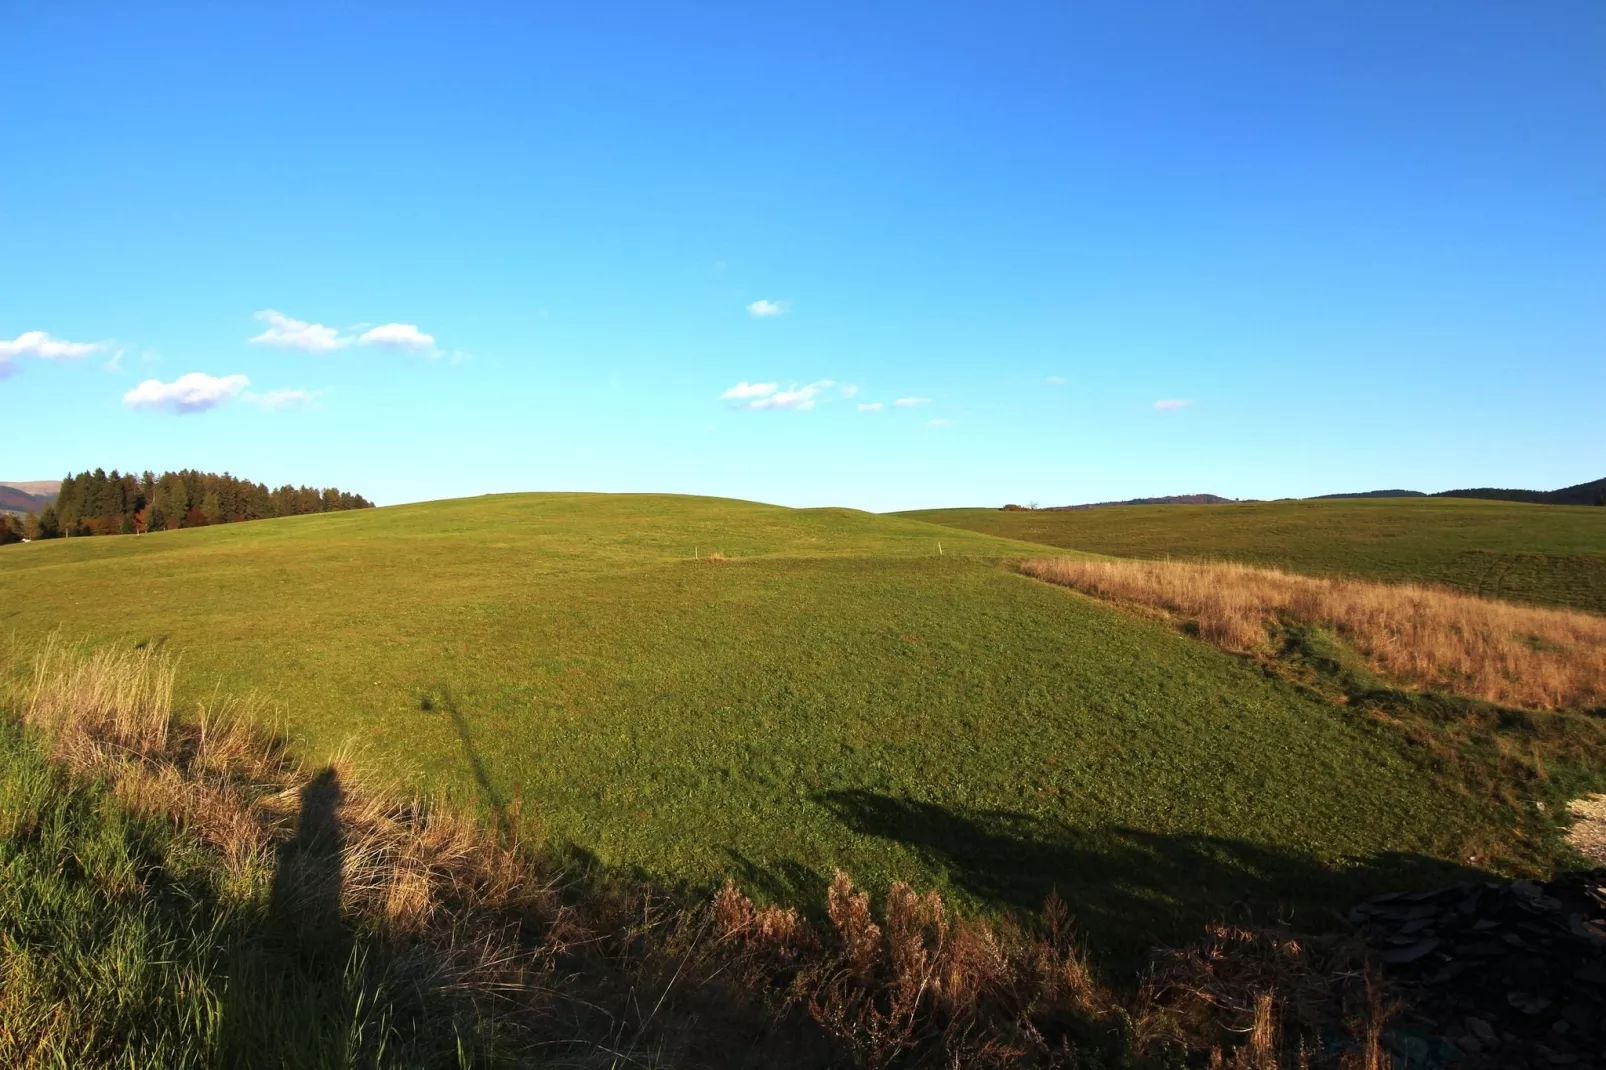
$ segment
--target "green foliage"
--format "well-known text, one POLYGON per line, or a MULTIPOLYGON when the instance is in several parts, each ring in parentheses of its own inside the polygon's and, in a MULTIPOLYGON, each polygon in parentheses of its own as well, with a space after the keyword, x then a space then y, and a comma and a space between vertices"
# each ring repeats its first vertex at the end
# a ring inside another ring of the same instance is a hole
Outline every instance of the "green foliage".
POLYGON ((275 490, 230 476, 184 470, 159 476, 147 471, 141 477, 98 469, 64 477, 55 502, 60 534, 83 536, 130 533, 372 507, 367 499, 332 488, 322 490, 286 485, 275 490))
POLYGON ((1198 506, 1121 507, 1025 512, 973 509, 919 511, 901 515, 970 531, 1095 553, 1129 557, 1228 560, 1311 573, 1337 573, 1360 578, 1438 583, 1485 596, 1606 612, 1606 511, 1584 507, 1437 498, 1314 500, 1198 506))
POLYGON ((1040 548, 895 517, 668 496, 508 495, 182 531, 134 540, 86 540, 13 548, 0 575, 0 628, 162 644, 181 652, 193 699, 216 691, 266 694, 313 761, 349 742, 404 783, 444 785, 529 836, 598 868, 706 888, 729 874, 769 896, 813 903, 838 866, 875 888, 897 878, 939 888, 971 907, 1035 907, 1053 886, 1096 926, 1099 947, 1131 949, 1241 901, 1335 906, 1355 891, 1351 873, 1382 884, 1427 879, 1475 852, 1490 867, 1533 871, 1563 857, 1555 834, 1530 840, 1511 815, 1533 797, 1520 787, 1508 798, 1461 791, 1458 770, 1431 762, 1399 730, 1148 620, 1015 574, 1009 560, 1040 548))
POLYGON ((385 946, 356 934, 327 952, 301 946, 271 912, 272 871, 231 875, 222 856, 159 818, 138 817, 93 783, 73 782, 9 716, 0 718, 0 977, 0 1064, 7 1066, 229 1067, 252 1068, 308 1067, 453 1066, 478 1058, 475 1022, 464 1020, 450 999, 401 981, 406 969, 385 946))

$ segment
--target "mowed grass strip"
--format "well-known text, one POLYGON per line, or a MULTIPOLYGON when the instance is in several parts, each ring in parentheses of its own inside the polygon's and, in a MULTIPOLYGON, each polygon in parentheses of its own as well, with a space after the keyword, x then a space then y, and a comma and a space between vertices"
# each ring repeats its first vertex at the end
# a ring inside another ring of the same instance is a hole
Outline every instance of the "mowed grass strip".
POLYGON ((1123 557, 1225 560, 1315 574, 1341 574, 1370 579, 1444 584, 1481 596, 1606 612, 1606 508, 1451 499, 1395 499, 1295 501, 1196 506, 1126 506, 1081 510, 1005 512, 991 509, 929 510, 898 515, 961 529, 1074 550, 1123 557))
POLYGON ((897 518, 683 498, 527 494, 166 533, 8 548, 0 558, 0 624, 14 633, 162 645, 183 657, 180 693, 264 695, 310 761, 355 742, 359 759, 420 787, 444 785, 532 836, 603 867, 706 888, 731 875, 774 898, 817 903, 838 866, 874 889, 900 879, 941 889, 969 907, 1035 909, 1056 886, 1104 945, 1142 946, 1243 899, 1338 906, 1360 887, 1427 879, 1471 855, 1509 869, 1546 867, 1560 855, 1499 801, 1460 793, 1392 734, 1168 627, 1027 579, 1009 563, 1030 547, 897 518))
POLYGON ((1533 709, 1587 709, 1606 706, 1606 618, 1575 611, 1522 606, 1414 584, 1380 584, 1336 578, 1316 578, 1237 564, 1060 557, 1029 559, 1020 566, 1029 575, 1116 601, 1157 607, 1195 619, 1199 634, 1226 649, 1242 653, 1269 653, 1270 629, 1283 622, 1332 629, 1364 653, 1376 670, 1410 684, 1533 709))

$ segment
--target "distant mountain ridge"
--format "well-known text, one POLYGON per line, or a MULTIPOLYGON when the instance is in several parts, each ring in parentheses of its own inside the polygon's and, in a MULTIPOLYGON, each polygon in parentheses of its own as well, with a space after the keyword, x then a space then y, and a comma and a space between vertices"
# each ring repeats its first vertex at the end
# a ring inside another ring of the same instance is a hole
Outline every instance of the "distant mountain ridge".
POLYGON ((36 512, 54 501, 60 487, 60 480, 47 481, 0 482, 0 512, 36 512))
MULTIPOLYGON (((1447 497, 1567 505, 1606 505, 1606 478, 1550 491, 1538 491, 1519 489, 1479 488, 1458 489, 1432 493, 1403 489, 1390 489, 1311 496, 1300 500, 1327 500, 1381 498, 1447 497)), ((1060 511, 1142 505, 1192 505, 1248 503, 1258 499, 1233 499, 1211 494, 1190 494, 1154 497, 1063 506, 1045 507, 1044 511, 1060 511)), ((1021 508, 1017 506, 1005 506, 1006 510, 1021 508)))
POLYGON ((1101 508, 1130 505, 1193 505, 1234 503, 1239 500, 1227 498, 1212 494, 1188 494, 1082 504, 1066 506, 1049 507, 1044 511, 1059 511, 1101 508))
POLYGON ((1427 497, 1425 492, 1401 489, 1387 489, 1353 493, 1345 493, 1318 495, 1303 500, 1323 500, 1369 498, 1427 497))
POLYGON ((1596 480, 1551 491, 1542 492, 1517 489, 1480 488, 1446 491, 1434 496, 1532 502, 1546 504, 1589 505, 1606 505, 1606 478, 1596 480))
POLYGON ((1606 505, 1606 477, 1552 491, 1541 491, 1484 487, 1451 490, 1429 494, 1417 491, 1399 490, 1374 491, 1349 494, 1322 495, 1310 500, 1349 498, 1408 497, 1445 497, 1568 505, 1606 505))

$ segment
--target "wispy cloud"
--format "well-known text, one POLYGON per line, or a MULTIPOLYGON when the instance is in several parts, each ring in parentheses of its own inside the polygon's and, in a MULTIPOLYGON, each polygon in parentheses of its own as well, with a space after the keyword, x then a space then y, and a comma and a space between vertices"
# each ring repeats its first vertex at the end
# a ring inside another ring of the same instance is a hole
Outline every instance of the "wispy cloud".
MULTIPOLYGON (((359 334, 343 333, 335 327, 299 320, 271 309, 255 312, 255 318, 269 325, 261 333, 249 339, 250 343, 315 353, 327 353, 354 345, 426 354, 432 356, 440 355, 435 338, 411 323, 388 323, 368 328, 359 334)), ((348 330, 357 331, 368 325, 364 324, 348 330)))
POLYGON ((267 411, 280 411, 293 408, 309 408, 323 392, 296 388, 281 388, 261 393, 246 391, 241 396, 241 400, 257 405, 267 411))
POLYGON ((846 384, 841 387, 841 392, 844 397, 850 399, 854 398, 859 391, 859 386, 852 384, 846 384))
POLYGON ((1154 409, 1160 411, 1176 411, 1191 406, 1194 402, 1189 399, 1162 399, 1156 401, 1153 406, 1154 409))
POLYGON ((1063 376, 1054 375, 1046 377, 1045 382, 1054 385, 1065 385, 1069 380, 1063 376))
POLYGON ((912 408, 929 403, 933 400, 928 397, 917 397, 916 396, 897 398, 893 403, 894 407, 907 408, 912 408))
MULTIPOLYGON (((783 390, 773 389, 774 384, 756 384, 757 387, 768 387, 773 388, 760 395, 748 394, 748 400, 736 407, 753 411, 806 411, 813 408, 820 393, 836 385, 832 380, 820 380, 804 386, 793 385, 783 390)), ((726 397, 732 397, 731 392, 727 391, 726 397)))
POLYGON ((23 356, 46 360, 73 359, 86 356, 103 348, 99 343, 71 342, 53 338, 43 331, 29 331, 21 334, 14 340, 0 339, 0 379, 6 378, 15 371, 15 361, 23 356))
POLYGON ((125 353, 125 348, 120 347, 113 354, 102 366, 105 371, 112 372, 120 372, 122 369, 122 359, 125 353))
POLYGON ((766 299, 760 299, 747 304, 746 309, 751 316, 758 318, 776 317, 785 314, 790 309, 790 300, 774 301, 766 299))
POLYGON ((948 418, 934 418, 927 421, 925 426, 936 428, 948 427, 955 426, 956 421, 948 418))
POLYGON ((883 407, 883 403, 879 401, 874 402, 862 403, 857 405, 858 412, 868 412, 872 413, 881 411, 883 407))
POLYGON ((201 412, 215 407, 233 398, 249 387, 249 378, 240 374, 218 377, 196 371, 181 376, 169 384, 156 379, 147 379, 124 394, 123 401, 129 407, 135 409, 163 409, 181 414, 201 412))
POLYGON ((766 397, 774 393, 778 388, 778 383, 750 383, 744 380, 728 389, 719 396, 723 400, 745 400, 766 397))
POLYGON ((0 340, 0 361, 6 361, 23 356, 49 360, 80 358, 96 352, 103 347, 97 343, 83 343, 66 341, 53 338, 43 331, 29 331, 21 334, 14 340, 0 340))
POLYGON ((249 339, 250 343, 317 353, 329 352, 345 347, 354 340, 348 336, 342 336, 336 328, 295 319, 272 309, 255 312, 254 318, 269 325, 265 330, 249 339))
POLYGON ((435 338, 419 329, 415 324, 390 323, 371 328, 357 338, 357 344, 413 352, 435 352, 435 338))

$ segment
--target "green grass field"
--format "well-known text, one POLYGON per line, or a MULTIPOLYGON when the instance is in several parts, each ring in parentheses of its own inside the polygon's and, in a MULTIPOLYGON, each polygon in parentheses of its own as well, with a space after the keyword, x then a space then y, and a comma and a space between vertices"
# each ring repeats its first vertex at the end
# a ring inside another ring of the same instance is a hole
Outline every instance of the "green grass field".
POLYGON ((913 512, 900 515, 973 532, 1114 556, 1231 560, 1311 573, 1334 573, 1391 581, 1425 581, 1448 585, 1486 596, 1606 612, 1606 509, 1458 499, 1412 498, 1302 501, 1195 506, 1128 506, 1081 510, 1005 512, 991 509, 950 509, 913 512))
POLYGON ((53 630, 72 640, 158 643, 181 654, 183 697, 192 704, 216 693, 259 694, 310 760, 355 743, 361 763, 419 787, 443 786, 605 871, 642 874, 671 886, 705 887, 731 875, 763 894, 813 903, 836 866, 873 888, 902 877, 980 908, 1033 908, 1057 886, 1098 945, 1133 948, 1244 901, 1340 906, 1359 888, 1438 878, 1471 855, 1530 870, 1560 858, 1546 821, 1468 786, 1404 735, 1155 622, 1018 575, 1008 562, 1041 548, 901 517, 680 497, 552 494, 485 497, 155 534, 42 542, 0 550, 0 627, 17 640, 11 671, 21 673, 28 646, 53 630))

